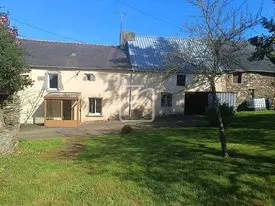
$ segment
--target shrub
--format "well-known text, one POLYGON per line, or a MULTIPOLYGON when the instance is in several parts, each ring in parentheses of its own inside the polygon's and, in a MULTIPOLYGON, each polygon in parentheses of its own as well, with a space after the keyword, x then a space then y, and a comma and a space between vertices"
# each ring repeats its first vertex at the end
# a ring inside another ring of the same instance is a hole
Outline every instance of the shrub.
POLYGON ((143 115, 142 109, 134 109, 132 112, 132 118, 136 120, 138 120, 142 119, 142 113, 143 115))
MULTIPOLYGON (((223 121, 223 123, 225 127, 229 126, 233 119, 235 115, 234 107, 230 106, 226 103, 221 104, 223 105, 219 105, 220 110, 223 121)), ((211 126, 218 126, 218 120, 216 112, 216 109, 214 107, 210 107, 206 110, 205 115, 206 117, 211 126)))
POLYGON ((237 111, 248 111, 249 110, 247 106, 247 101, 242 102, 237 108, 237 111))
POLYGON ((134 129, 133 130, 132 126, 128 125, 124 125, 121 130, 121 134, 126 134, 131 133, 134 129))

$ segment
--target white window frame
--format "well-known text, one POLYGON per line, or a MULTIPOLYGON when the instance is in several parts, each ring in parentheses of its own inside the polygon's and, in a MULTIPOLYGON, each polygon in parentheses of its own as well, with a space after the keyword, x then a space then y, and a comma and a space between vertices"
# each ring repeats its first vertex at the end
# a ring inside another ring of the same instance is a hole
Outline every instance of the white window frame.
POLYGON ((49 73, 47 74, 48 76, 48 90, 57 91, 59 86, 58 83, 59 79, 59 75, 56 73, 49 73), (57 77, 57 88, 51 88, 50 85, 50 75, 56 75, 57 77))
POLYGON ((88 99, 89 103, 89 105, 88 110, 89 108, 88 115, 91 116, 102 116, 102 98, 89 97, 88 99), (96 111, 95 112, 96 113, 92 113, 90 110, 90 105, 91 107, 90 102, 93 98, 95 106, 95 111, 96 109, 96 107, 97 101, 95 101, 100 99, 101 101, 101 113, 100 113, 96 111))
POLYGON ((173 94, 165 92, 161 93, 161 107, 173 107, 173 94), (171 106, 169 106, 168 101, 168 95, 171 95, 171 106), (162 97, 165 96, 164 101, 164 105, 162 105, 162 97))

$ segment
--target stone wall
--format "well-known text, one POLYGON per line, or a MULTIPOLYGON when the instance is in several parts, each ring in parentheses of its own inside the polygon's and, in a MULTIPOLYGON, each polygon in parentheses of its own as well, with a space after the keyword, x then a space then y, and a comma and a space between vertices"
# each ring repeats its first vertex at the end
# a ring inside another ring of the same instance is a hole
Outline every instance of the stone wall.
POLYGON ((10 97, 2 96, 0 94, 0 157, 1 155, 5 155, 12 154, 15 150, 15 149, 18 144, 18 135, 20 124, 20 101, 18 96, 8 96, 10 97))
POLYGON ((254 89, 254 98, 272 98, 273 100, 273 105, 275 102, 275 74, 253 73, 242 73, 242 82, 240 83, 233 83, 233 74, 229 74, 226 78, 226 91, 229 92, 236 92, 237 94, 237 103, 238 105, 244 102, 246 99, 251 98, 251 94, 254 89))

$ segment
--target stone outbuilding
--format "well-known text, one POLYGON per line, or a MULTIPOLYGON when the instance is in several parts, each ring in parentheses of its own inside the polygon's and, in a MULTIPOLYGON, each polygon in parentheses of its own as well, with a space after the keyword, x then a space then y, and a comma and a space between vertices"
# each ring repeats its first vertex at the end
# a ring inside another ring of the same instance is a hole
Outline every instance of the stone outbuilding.
MULTIPOLYGON (((260 61, 249 61, 247 56, 243 56, 241 61, 242 65, 242 69, 238 69, 229 73, 225 79, 225 91, 236 92, 237 94, 237 103, 238 105, 242 103, 246 100, 250 98, 269 98, 273 99, 273 105, 275 102, 275 66, 272 62, 267 59, 260 61)), ((246 54, 252 53, 254 50, 253 46, 248 46, 246 54)))

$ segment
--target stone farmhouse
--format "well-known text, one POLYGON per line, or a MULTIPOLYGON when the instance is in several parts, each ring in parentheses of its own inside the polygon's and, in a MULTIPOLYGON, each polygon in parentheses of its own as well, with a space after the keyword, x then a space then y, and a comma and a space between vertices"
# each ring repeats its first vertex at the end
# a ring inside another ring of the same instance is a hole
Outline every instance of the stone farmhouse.
MULTIPOLYGON (((124 119, 135 118, 151 121, 154 113, 156 116, 163 115, 190 113, 203 110, 207 101, 208 83, 193 83, 194 75, 191 70, 187 72, 180 72, 167 76, 167 64, 164 63, 168 55, 173 49, 172 44, 182 47, 187 43, 184 39, 176 38, 144 37, 122 32, 119 46, 109 46, 89 44, 41 41, 24 39, 19 40, 26 51, 25 60, 31 71, 30 75, 33 80, 34 84, 20 93, 21 97, 21 123, 31 123, 38 124, 45 123, 45 126, 77 126, 82 122, 98 120, 124 119)), ((231 71, 217 79, 217 91, 226 94, 234 94, 238 105, 248 98, 265 97, 274 98, 275 66, 267 60, 254 62, 249 62, 245 56, 243 60, 245 66, 241 70, 231 71)), ((249 48, 248 54, 254 48, 249 48)))

